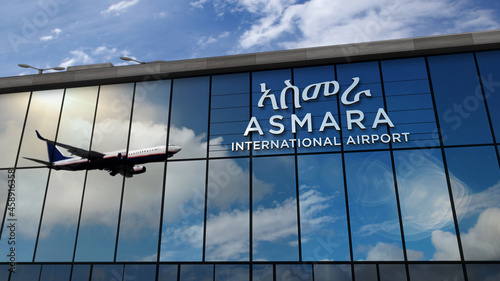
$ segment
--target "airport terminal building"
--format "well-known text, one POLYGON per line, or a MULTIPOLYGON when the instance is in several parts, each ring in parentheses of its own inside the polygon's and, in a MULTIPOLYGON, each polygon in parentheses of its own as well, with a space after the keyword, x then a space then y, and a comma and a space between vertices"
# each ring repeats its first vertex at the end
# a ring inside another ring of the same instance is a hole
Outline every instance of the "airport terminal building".
POLYGON ((500 31, 490 31, 175 61, 156 62, 116 67, 109 63, 70 67, 64 72, 0 78, 0 200, 2 227, 0 246, 0 280, 86 280, 180 280, 302 280, 383 281, 500 280, 500 31), (171 151, 167 160, 155 161, 158 149, 172 144, 181 150, 171 151), (81 164, 78 169, 60 169, 60 161, 75 161, 81 164))

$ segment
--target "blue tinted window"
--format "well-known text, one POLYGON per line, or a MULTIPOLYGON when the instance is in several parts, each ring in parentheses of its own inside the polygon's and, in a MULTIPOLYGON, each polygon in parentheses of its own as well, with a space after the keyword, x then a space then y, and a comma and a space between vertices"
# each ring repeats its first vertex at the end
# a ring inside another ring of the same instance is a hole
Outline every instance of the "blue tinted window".
POLYGON ((180 281, 213 281, 214 265, 201 265, 199 264, 195 265, 191 265, 187 264, 185 265, 181 265, 180 272, 180 281))
POLYGON ((356 264, 358 265, 354 265, 354 280, 372 281, 376 281, 378 280, 377 275, 377 269, 375 264, 356 264))
POLYGON ((92 272, 92 276, 91 281, 107 281, 115 279, 116 280, 121 280, 123 279, 123 275, 124 265, 112 264, 96 264, 98 265, 93 265, 92 272))
POLYGON ((277 264, 276 267, 276 280, 284 280, 297 281, 301 280, 308 281, 312 281, 313 279, 312 268, 312 264, 294 264, 290 265, 284 264, 277 264))
POLYGON ((10 281, 22 281, 35 280, 39 280, 41 268, 41 265, 37 264, 20 264, 15 266, 17 267, 15 268, 16 272, 15 273, 11 273, 10 281))
POLYGON ((464 279, 462 268, 462 266, 458 264, 447 265, 445 264, 410 264, 409 267, 410 280, 415 281, 435 281, 450 280, 463 281, 464 279))
POLYGON ((73 267, 71 275, 71 281, 88 281, 90 277, 90 275, 91 265, 83 264, 74 264, 73 267))
POLYGON ((69 280, 71 271, 71 265, 57 265, 47 264, 42 266, 40 281, 65 281, 69 280))
POLYGON ((178 265, 170 264, 163 264, 159 266, 158 273, 158 280, 171 281, 177 281, 178 271, 178 265))
POLYGON ((487 143, 492 141, 491 132, 480 87, 474 60, 473 55, 469 53, 465 54, 449 55, 431 57, 428 59, 431 78, 433 87, 444 145, 474 144, 483 143, 487 143))
POLYGON ((314 281, 327 281, 331 280, 346 281, 352 281, 352 272, 350 264, 314 264, 314 281))
POLYGON ((216 266, 215 264, 215 281, 225 281, 240 280, 242 281, 249 280, 250 274, 249 269, 249 265, 221 265, 217 264, 216 266))
POLYGON ((151 281, 155 281, 156 279, 156 265, 152 264, 139 264, 141 265, 133 264, 126 264, 125 267, 124 273, 123 280, 132 280, 151 281))
POLYGON ((471 281, 481 281, 486 280, 490 281, 497 280, 500 275, 500 265, 498 264, 469 264, 467 265, 466 265, 468 280, 471 281))
POLYGON ((273 265, 267 264, 254 264, 252 267, 252 281, 272 281, 274 280, 274 276, 273 265))
MULTIPOLYGON (((500 51, 493 51, 489 52, 481 52, 476 54, 478 64, 483 88, 484 96, 485 96, 489 111, 497 142, 500 140, 500 70, 498 66, 500 59, 500 51)), ((475 97, 481 100, 479 93, 475 93, 475 97)))

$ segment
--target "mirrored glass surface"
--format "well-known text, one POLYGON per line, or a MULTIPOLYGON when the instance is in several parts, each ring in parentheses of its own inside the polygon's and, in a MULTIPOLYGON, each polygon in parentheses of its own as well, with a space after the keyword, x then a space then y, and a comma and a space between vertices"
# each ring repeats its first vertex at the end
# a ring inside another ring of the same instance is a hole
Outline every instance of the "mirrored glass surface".
POLYGON ((42 281, 66 281, 70 279, 71 269, 71 265, 67 264, 64 265, 60 264, 46 264, 42 265, 41 275, 39 280, 42 281))
POLYGON ((1 264, 3 265, 0 265, 0 280, 5 280, 7 281, 9 278, 10 273, 9 268, 10 270, 10 265, 5 264, 1 264))
POLYGON ((273 265, 267 264, 254 264, 252 267, 252 281, 273 281, 274 279, 274 274, 273 265))
POLYGON ((51 140, 55 140, 62 102, 64 90, 60 89, 61 90, 54 90, 34 92, 32 94, 21 146, 20 156, 18 160, 17 167, 37 166, 48 166, 45 164, 24 158, 26 157, 36 159, 46 162, 50 161, 48 156, 46 143, 38 138, 35 132, 36 129, 43 137, 51 140))
MULTIPOLYGON (((488 52, 480 52, 476 53, 477 62, 479 69, 484 98, 486 98, 487 107, 490 115, 490 119, 492 124, 497 143, 500 139, 500 71, 497 63, 500 59, 500 51, 490 51, 488 52)), ((477 91, 474 94, 478 101, 482 99, 477 91)))
POLYGON ((394 124, 394 128, 390 128, 391 136, 399 136, 400 141, 392 141, 392 147, 414 147, 435 146, 439 145, 434 109, 429 83, 427 76, 427 70, 424 58, 412 58, 410 59, 388 60, 380 62, 383 75, 385 95, 388 112, 387 112, 394 124))
POLYGON ((474 58, 472 53, 428 57, 428 61, 432 83, 443 141, 447 145, 475 144, 492 142, 492 137, 486 112, 485 104, 483 99, 474 58))
POLYGON ((39 280, 41 268, 41 265, 37 264, 20 264, 16 266, 16 273, 12 273, 10 279, 10 281, 18 281, 35 280, 39 280))
POLYGON ((340 281, 352 281, 351 265, 347 264, 313 264, 314 272, 314 280, 317 281, 337 280, 340 281))
POLYGON ((334 94, 337 89, 335 85, 335 68, 331 64, 330 66, 310 67, 293 69, 294 84, 297 86, 301 94, 301 108, 295 110, 298 120, 305 122, 300 128, 300 124, 296 124, 297 130, 296 136, 299 146, 297 151, 302 152, 325 151, 341 151, 340 125, 340 121, 338 109, 338 102, 341 92, 334 94))
MULTIPOLYGON (((75 261, 113 261, 115 257, 115 251, 118 221, 123 182, 123 176, 119 172, 124 169, 121 163, 112 162, 116 164, 107 166, 105 170, 88 170, 84 192, 83 201, 75 257, 75 261)), ((131 113, 132 99, 134 84, 119 84, 100 87, 96 117, 90 150, 104 154, 109 153, 107 158, 114 160, 118 152, 125 153, 127 147, 131 113)))
POLYGON ((276 264, 276 280, 285 281, 301 281, 299 280, 311 281, 313 280, 312 265, 310 264, 276 264))
POLYGON ((375 264, 355 264, 354 267, 354 279, 360 281, 376 281, 378 280, 377 273, 377 269, 375 264))
POLYGON ((171 118, 169 132, 170 132, 169 139, 170 144, 179 146, 183 149, 175 155, 175 159, 198 158, 205 158, 207 155, 207 142, 209 107, 210 77, 196 77, 194 78, 187 78, 177 79, 173 81, 171 118))
POLYGON ((123 275, 124 265, 114 264, 97 264, 92 266, 92 276, 91 281, 100 281, 119 280, 123 280, 123 275))
POLYGON ((249 260, 250 212, 249 203, 250 185, 249 163, 249 159, 221 159, 221 160, 209 160, 208 189, 207 199, 206 246, 205 260, 240 261, 249 260))
POLYGON ((6 262, 10 260, 6 253, 10 255, 14 252, 16 262, 32 262, 34 257, 34 252, 39 226, 41 212, 47 183, 47 179, 49 170, 45 168, 39 168, 37 169, 17 169, 15 172, 16 188, 15 193, 15 209, 8 210, 7 219, 12 219, 16 221, 6 220, 2 234, 2 239, 0 242, 0 251, 6 255, 0 255, 0 260, 6 262), (14 224, 15 243, 15 247, 14 251, 9 250, 13 246, 8 244, 12 226, 11 223, 14 224))
POLYGON ((71 275, 71 281, 87 281, 90 279, 90 275, 91 265, 87 264, 74 264, 73 267, 71 275))
POLYGON ((177 281, 178 275, 178 265, 170 264, 161 264, 160 266, 159 264, 158 275, 158 280, 171 281, 177 281))
POLYGON ((184 161, 180 162, 172 161, 167 163, 167 172, 165 185, 164 212, 162 226, 161 246, 160 261, 201 261, 203 258, 203 244, 205 201, 206 161, 202 161, 184 161))
POLYGON ((396 198, 390 152, 365 152, 363 153, 351 153, 345 154, 346 179, 349 204, 349 210, 353 252, 353 260, 400 260, 404 259, 396 198))
POLYGON ((249 267, 249 265, 240 265, 234 264, 228 265, 220 264, 216 264, 215 267, 215 281, 226 281, 237 280, 248 281, 250 276, 249 267))
POLYGON ((248 132, 247 141, 251 141, 258 147, 252 147, 253 155, 261 155, 294 153, 295 149, 295 143, 289 140, 294 138, 292 131, 291 117, 297 104, 298 99, 300 103, 300 96, 298 90, 287 89, 287 81, 292 87, 292 77, 291 70, 287 69, 281 70, 256 72, 252 73, 252 82, 251 113, 253 122, 249 123, 247 127, 248 132))
POLYGON ((254 158, 252 162, 253 166, 252 187, 253 251, 253 259, 257 261, 263 260, 270 261, 294 261, 299 260, 298 243, 297 198, 295 168, 295 164, 294 157, 288 156, 280 157, 266 157, 254 158))
POLYGON ((458 264, 411 264, 407 267, 409 267, 410 280, 415 281, 436 281, 449 280, 464 281, 462 266, 458 264))
POLYGON ((198 264, 194 265, 186 264, 182 264, 180 270, 180 281, 213 281, 214 265, 208 265, 198 264))
POLYGON ((500 278, 500 265, 498 264, 467 264, 466 267, 468 280, 471 281, 492 281, 499 280, 500 278))
POLYGON ((125 267, 124 271, 123 280, 134 280, 155 281, 156 279, 156 265, 154 264, 126 264, 125 267))
POLYGON ((298 157, 299 195, 302 251, 302 260, 307 261, 350 261, 349 241, 348 234, 344 184, 342 162, 342 158, 340 154, 322 154, 318 155, 302 155, 298 157))
POLYGON ((209 149, 210 157, 218 157, 244 155, 249 155, 249 150, 235 150, 236 144, 248 141, 244 134, 250 118, 250 77, 249 73, 237 73, 239 74, 219 75, 212 77, 212 84, 210 122, 210 144, 209 149))
POLYGON ((404 264, 379 264, 378 267, 379 271, 380 281, 391 281, 395 280, 402 281, 408 280, 407 279, 406 269, 404 264))
POLYGON ((440 150, 436 149, 422 150, 394 151, 394 156, 398 187, 408 260, 459 260, 460 258, 454 225, 448 188, 440 150))
POLYGON ((2 148, 0 151, 0 168, 10 167, 14 167, 19 148, 19 144, 27 110, 30 93, 24 93, 6 94, 0 95, 0 145, 2 148))
POLYGON ((500 215, 500 172, 494 146, 489 146, 479 147, 447 148, 445 151, 455 207, 457 214, 462 246, 465 260, 496 260, 500 259, 500 248, 498 236, 500 238, 500 222, 497 220, 500 215))

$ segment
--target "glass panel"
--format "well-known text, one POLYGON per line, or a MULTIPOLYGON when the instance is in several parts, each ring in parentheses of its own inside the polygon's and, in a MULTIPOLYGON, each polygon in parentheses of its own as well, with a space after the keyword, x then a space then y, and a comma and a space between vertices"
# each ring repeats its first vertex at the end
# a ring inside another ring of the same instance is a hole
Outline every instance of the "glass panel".
POLYGON ((427 70, 424 58, 410 58, 412 59, 390 60, 381 62, 384 81, 384 85, 388 114, 396 127, 390 129, 392 135, 395 133, 400 134, 401 142, 393 142, 393 147, 416 147, 435 146, 439 145, 435 116, 431 93, 427 76, 427 70), (404 142, 407 138, 408 142, 404 142))
POLYGON ((341 151, 340 128, 340 122, 338 110, 338 97, 339 93, 333 96, 325 96, 325 92, 330 92, 335 90, 333 84, 328 84, 328 88, 324 85, 310 86, 312 85, 325 82, 330 82, 335 80, 335 71, 334 66, 321 66, 319 67, 298 68, 293 70, 294 78, 294 83, 299 89, 302 97, 305 95, 312 100, 306 102, 302 99, 301 108, 294 111, 301 121, 309 113, 311 113, 312 132, 308 132, 306 125, 302 128, 297 128, 296 138, 301 140, 302 145, 308 145, 307 139, 313 140, 313 145, 306 147, 302 146, 297 150, 300 152, 325 151, 341 151), (321 145, 314 142, 315 138, 321 145), (325 140, 329 137, 329 141, 325 140), (323 124, 326 127, 322 128, 323 124))
POLYGON ((145 174, 138 174, 126 179, 123 198, 117 254, 117 261, 157 261, 161 207, 161 198, 163 185, 164 163, 151 163, 152 162, 164 162, 165 158, 158 158, 153 149, 166 145, 167 136, 170 88, 170 81, 155 81, 154 82, 137 83, 132 120, 129 149, 127 161, 128 165, 136 167, 140 170, 143 166, 146 170, 145 174), (152 151, 150 155, 146 153, 137 154, 147 150, 152 151), (143 155, 138 158, 134 155, 143 155))
MULTIPOLYGON (((36 261, 72 261, 75 243, 75 239, 81 204, 83 187, 85 178, 85 171, 73 171, 85 169, 85 166, 77 167, 61 166, 60 170, 53 170, 51 174, 46 197, 41 229, 36 254, 36 261), (59 251, 54 251, 55 247, 59 251)), ((59 129, 57 136, 57 142, 85 150, 89 149, 97 96, 97 87, 68 89, 65 94, 59 129)), ((83 157, 74 155, 59 147, 60 151, 63 155, 70 155, 76 162, 83 157)))
POLYGON ((442 134, 444 144, 451 145, 486 143, 492 142, 491 132, 485 109, 485 105, 481 94, 478 75, 473 56, 470 52, 465 54, 461 54, 429 57, 429 66, 442 134))
POLYGON ((165 187, 165 196, 160 261, 201 261, 203 253, 203 238, 205 199, 206 161, 192 161, 176 162, 172 161, 167 163, 167 171, 165 187))
POLYGON ((406 270, 405 265, 401 264, 380 264, 379 266, 378 264, 380 277, 379 281, 392 281, 394 280, 403 281, 407 280, 406 270))
POLYGON ((159 265, 159 267, 158 280, 167 281, 177 281, 178 275, 178 265, 172 265, 168 264, 166 265, 159 265))
POLYGON ((254 264, 252 267, 252 281, 273 281, 274 279, 274 275, 273 266, 269 264, 254 264))
POLYGON ((0 168, 10 167, 14 167, 16 159, 23 127, 29 99, 29 93, 17 93, 15 94, 8 94, 0 95, 0 147, 3 147, 0 151, 0 168))
POLYGON ((253 204, 252 208, 253 226, 253 259, 257 261, 261 260, 276 261, 294 261, 299 260, 298 251, 297 199, 295 177, 295 170, 294 157, 286 156, 288 157, 265 157, 253 159, 253 177, 252 181, 253 185, 253 204))
POLYGON ((498 264, 467 264, 466 267, 468 279, 470 281, 491 281, 500 280, 500 265, 498 264))
POLYGON ((58 265, 46 264, 42 266, 40 281, 66 281, 70 279, 71 269, 71 265, 58 265))
POLYGON ((98 265, 93 265, 92 272, 92 277, 91 281, 100 281, 119 280, 123 280, 123 273, 124 267, 123 265, 101 264, 96 264, 98 265))
MULTIPOLYGON (((33 261, 34 251, 44 196, 46 188, 47 178, 49 170, 45 168, 40 169, 18 169, 15 174, 16 180, 15 202, 16 206, 13 219, 17 219, 13 223, 20 227, 15 227, 15 258, 17 262, 29 262, 33 261)), ((2 235, 2 239, 0 243, 0 252, 11 254, 10 248, 14 245, 8 245, 8 237, 10 237, 10 226, 11 221, 5 221, 5 224, 2 235)), ((0 260, 5 262, 9 261, 10 257, 2 254, 0 260)), ((10 213, 8 213, 6 218, 10 218, 10 213)))
POLYGON ((339 264, 341 265, 327 264, 314 264, 314 281, 327 281, 331 280, 342 281, 352 281, 351 270, 351 265, 345 265, 339 264))
MULTIPOLYGON (((16 211, 16 177, 15 169, 11 169, 7 170, 0 170, 0 181, 2 184, 2 188, 0 188, 0 224, 3 223, 7 226, 10 219, 15 219, 16 211), (5 218, 6 220, 4 222, 4 215, 6 215, 5 218), (10 190, 10 195, 8 194, 10 190)), ((0 228, 0 233, 7 232, 9 229, 0 228)), ((3 243, 0 242, 0 250, 3 243)), ((10 237, 10 233, 9 235, 2 237, 10 237)))
POLYGON ((459 222, 459 227, 465 260, 498 260, 500 257, 500 246, 498 243, 498 237, 500 237, 500 222, 497 220, 500 215, 500 171, 494 147, 482 147, 450 148, 445 150, 453 196, 459 222))
POLYGON ((20 264, 16 266, 16 272, 11 274, 10 281, 20 281, 35 280, 39 280, 41 268, 41 265, 37 264, 20 264))
POLYGON ((0 264, 0 280, 8 281, 10 273, 9 269, 11 268, 10 265, 4 264, 0 264))
POLYGON ((394 155, 400 201, 408 260, 456 260, 460 259, 451 209, 450 199, 440 151, 436 149, 430 150, 395 151, 394 155))
POLYGON ((249 260, 249 180, 249 159, 224 159, 222 160, 211 160, 209 163, 207 219, 206 248, 206 260, 242 261, 249 260))
POLYGON ((355 278, 353 278, 357 281, 376 281, 378 280, 377 273, 377 269, 375 264, 357 264, 355 265, 354 266, 354 274, 355 278))
POLYGON ((215 281, 225 281, 240 280, 242 281, 249 280, 249 265, 220 265, 216 264, 215 267, 215 281))
POLYGON ((35 131, 36 130, 44 137, 51 140, 55 139, 63 95, 64 90, 51 90, 47 91, 33 92, 31 100, 22 142, 21 147, 20 156, 18 160, 17 167, 37 166, 45 166, 47 165, 24 158, 26 157, 43 161, 48 162, 47 147, 45 142, 37 138, 35 131))
POLYGON ((388 148, 392 138, 387 135, 388 131, 387 119, 381 114, 378 116, 381 108, 385 113, 383 95, 378 62, 364 62, 360 63, 343 64, 337 66, 337 76, 340 87, 339 94, 343 95, 350 87, 354 87, 346 98, 348 102, 353 102, 357 93, 365 93, 359 96, 359 101, 350 105, 341 104, 340 108, 341 112, 341 116, 344 150, 361 150, 371 149, 388 148), (352 79, 356 77, 360 78, 358 84, 352 79), (365 91, 369 91, 370 96, 367 96, 365 91), (348 114, 351 121, 347 121, 348 114), (376 134, 378 137, 371 137, 376 134), (382 122, 376 122, 377 119, 382 122))
POLYGON ((90 265, 82 264, 74 264, 73 267, 71 277, 71 281, 88 281, 90 278, 90 271, 91 267, 90 265))
POLYGON ((344 185, 343 176, 342 159, 340 154, 324 154, 320 155, 303 155, 298 157, 300 213, 302 252, 302 260, 307 261, 350 261, 349 240, 348 235, 344 185))
POLYGON ((286 69, 282 70, 257 72, 252 73, 252 93, 251 114, 256 120, 255 124, 248 124, 247 128, 249 127, 254 128, 248 132, 247 141, 258 142, 261 149, 253 149, 253 155, 293 153, 294 149, 288 139, 294 139, 291 126, 291 115, 294 111, 294 95, 291 90, 287 91, 285 97, 285 103, 281 104, 281 94, 283 89, 287 87, 285 81, 291 80, 291 70, 286 69), (258 107, 259 102, 262 98, 262 107, 258 107), (262 132, 258 132, 257 127, 261 128, 262 132), (273 147, 272 142, 278 144, 273 147), (277 119, 271 119, 274 115, 277 119), (280 126, 282 126, 283 132, 281 132, 280 126), (271 125, 275 123, 280 125, 271 125), (270 130, 276 133, 271 133, 270 130))
POLYGON ((213 281, 213 277, 214 267, 213 265, 205 265, 199 264, 195 265, 191 265, 187 264, 189 265, 181 265, 180 274, 180 281, 213 281))
MULTIPOLYGON (((108 173, 102 170, 89 170, 87 175, 86 184, 84 190, 83 207, 82 211, 75 257, 75 261, 113 261, 115 257, 115 250, 118 220, 123 181, 123 176, 118 174, 119 166, 112 166, 116 171, 108 173)), ((95 124, 91 146, 91 150, 103 153, 114 151, 113 155, 117 155, 118 151, 124 152, 127 148, 128 132, 130 124, 131 105, 133 90, 133 84, 103 85, 100 90, 95 124)))
POLYGON ((276 280, 283 281, 297 281, 301 280, 312 281, 313 279, 312 269, 312 265, 308 264, 298 265, 290 264, 292 265, 282 264, 276 264, 276 280))
POLYGON ((347 190, 349 203, 349 209, 351 224, 352 244, 354 255, 353 260, 373 260, 377 261, 386 260, 403 260, 401 233, 399 222, 391 160, 389 152, 366 152, 364 153, 351 153, 345 154, 345 158, 347 190))
POLYGON ((210 81, 209 77, 198 77, 194 78, 175 79, 173 83, 172 104, 172 109, 169 140, 170 143, 181 147, 183 149, 175 155, 175 159, 196 158, 205 158, 207 154, 208 113, 209 107, 209 87, 210 81))
POLYGON ((449 280, 460 281, 464 280, 463 273, 461 265, 455 264, 426 264, 422 265, 416 264, 409 264, 410 281, 438 281, 449 280))
POLYGON ((156 265, 152 264, 136 265, 138 264, 126 264, 125 267, 125 271, 124 273, 123 280, 132 280, 151 281, 155 281, 156 279, 156 265))
MULTIPOLYGON (((500 139, 500 71, 498 68, 498 62, 500 59, 500 51, 491 51, 489 52, 480 52, 476 54, 478 64, 484 93, 484 97, 486 97, 491 120, 496 138, 497 144, 500 139)), ((478 101, 482 100, 480 93, 476 90, 474 97, 476 97, 478 101)))
POLYGON ((210 157, 222 157, 230 155, 248 155, 248 150, 233 151, 232 146, 233 143, 240 143, 248 140, 244 137, 244 133, 250 119, 250 108, 249 104, 250 98, 250 84, 249 80, 250 78, 248 73, 213 76, 212 81, 211 111, 210 116, 210 157))

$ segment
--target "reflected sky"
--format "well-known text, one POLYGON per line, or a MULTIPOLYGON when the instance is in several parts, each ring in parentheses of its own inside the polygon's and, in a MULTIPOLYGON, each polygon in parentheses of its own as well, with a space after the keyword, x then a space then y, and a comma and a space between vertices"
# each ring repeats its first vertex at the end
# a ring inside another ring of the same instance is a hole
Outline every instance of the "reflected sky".
POLYGON ((13 167, 16 160, 20 140, 30 94, 28 93, 18 93, 14 94, 0 95, 0 147, 3 147, 0 151, 0 168, 9 167, 13 167))

